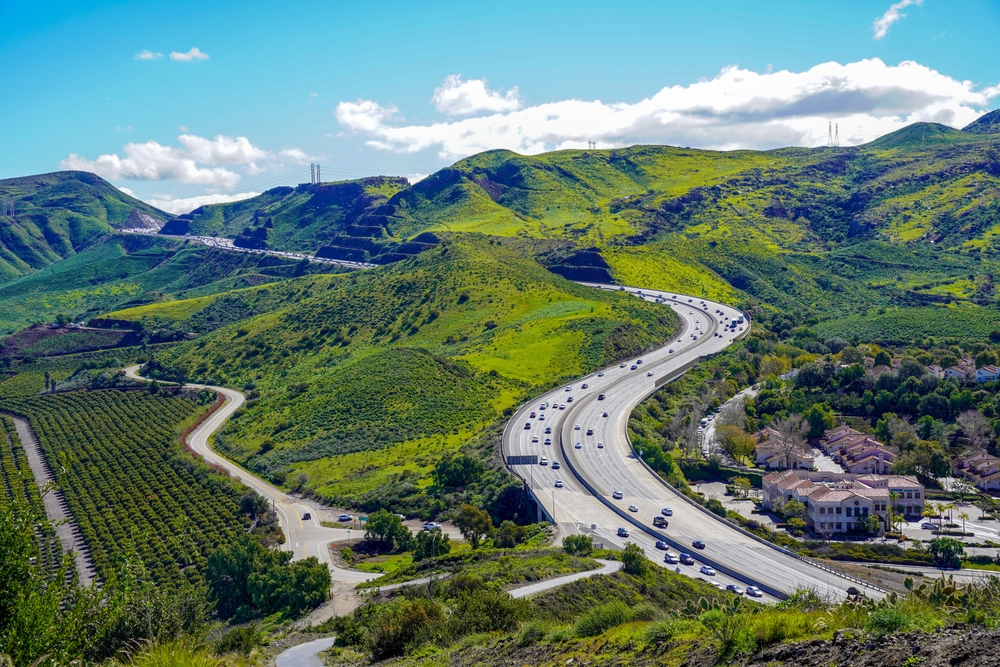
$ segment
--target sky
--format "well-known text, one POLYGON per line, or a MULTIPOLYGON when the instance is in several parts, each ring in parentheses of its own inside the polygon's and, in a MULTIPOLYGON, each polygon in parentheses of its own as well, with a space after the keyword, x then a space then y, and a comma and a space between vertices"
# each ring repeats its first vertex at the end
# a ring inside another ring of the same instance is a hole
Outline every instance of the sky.
POLYGON ((841 145, 858 145, 919 120, 961 127, 1000 104, 1000 5, 997 0, 846 0, 836 3, 778 1, 626 2, 507 0, 501 3, 440 2, 212 2, 86 2, 0 0, 0 179, 72 168, 93 171, 130 193, 173 214, 184 213, 201 204, 245 198, 274 186, 310 182, 310 163, 321 164, 323 182, 375 175, 405 176, 414 181, 471 154, 500 147, 525 154, 570 148, 663 144, 724 150, 826 145, 829 123, 837 123, 841 145))

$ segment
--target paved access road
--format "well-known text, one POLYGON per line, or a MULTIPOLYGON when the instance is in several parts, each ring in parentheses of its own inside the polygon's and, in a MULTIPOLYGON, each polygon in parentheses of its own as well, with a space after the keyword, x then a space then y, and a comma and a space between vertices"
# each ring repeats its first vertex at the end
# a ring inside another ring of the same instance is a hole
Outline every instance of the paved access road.
MULTIPOLYGON (((333 561, 327 545, 333 542, 360 537, 361 530, 334 529, 321 526, 320 520, 333 521, 337 518, 326 509, 316 504, 293 497, 261 479, 214 451, 209 444, 209 439, 244 402, 245 398, 241 392, 229 388, 192 384, 185 385, 196 389, 205 388, 217 392, 225 398, 225 403, 188 436, 188 445, 208 462, 216 464, 272 502, 287 539, 281 549, 292 551, 296 560, 314 556, 329 566, 334 582, 355 584, 370 580, 381 575, 338 568, 333 561), (305 513, 310 513, 312 518, 308 520, 301 519, 305 513)), ((137 374, 139 369, 137 365, 124 369, 129 378, 147 380, 137 374)))
MULTIPOLYGON (((654 561, 663 564, 663 552, 653 546, 658 538, 667 542, 673 554, 682 550, 696 557, 695 566, 665 565, 688 574, 723 584, 756 585, 780 597, 803 587, 835 600, 846 596, 846 589, 859 583, 818 568, 751 537, 675 494, 633 454, 625 429, 630 412, 641 400, 705 356, 720 352, 749 330, 749 320, 735 330, 723 328, 744 314, 729 306, 676 293, 590 284, 595 288, 623 290, 674 309, 681 319, 681 331, 662 348, 607 368, 544 394, 521 407, 509 421, 503 437, 504 456, 533 455, 548 457, 549 465, 509 465, 529 485, 545 512, 563 527, 567 521, 599 542, 621 545, 628 541, 639 544, 654 561), (672 509, 667 530, 653 530, 651 521, 664 508, 672 509), (699 573, 703 563, 721 566, 714 577, 699 573), (704 551, 690 547, 696 538, 707 543, 704 551), (620 526, 629 530, 630 538, 620 538, 615 534, 620 526), (619 501, 612 498, 616 490, 624 495, 619 501), (554 471, 550 461, 559 461, 560 469, 554 471), (555 486, 556 480, 562 480, 562 489, 555 486), (627 510, 635 504, 637 512, 627 510)), ((878 596, 880 591, 869 590, 867 594, 878 596)))

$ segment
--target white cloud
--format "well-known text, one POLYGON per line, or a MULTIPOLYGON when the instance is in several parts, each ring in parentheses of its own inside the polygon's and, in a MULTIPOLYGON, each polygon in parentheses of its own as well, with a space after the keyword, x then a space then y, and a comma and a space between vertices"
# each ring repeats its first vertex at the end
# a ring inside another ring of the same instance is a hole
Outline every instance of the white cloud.
POLYGON ((224 194, 210 194, 186 198, 174 198, 168 195, 155 194, 145 200, 149 204, 174 215, 180 215, 191 211, 203 205, 234 202, 254 197, 260 194, 256 192, 247 192, 228 195, 224 194))
POLYGON ((416 173, 410 173, 405 175, 405 177, 411 185, 416 183, 426 178, 430 174, 424 173, 414 172, 416 173))
POLYGON ((135 55, 135 60, 154 60, 162 57, 164 55, 162 53, 154 52, 147 50, 143 50, 135 55))
POLYGON ((185 148, 190 156, 198 162, 211 165, 216 164, 246 164, 261 159, 272 157, 271 153, 255 146, 245 137, 229 137, 222 135, 217 135, 212 139, 189 134, 183 134, 177 139, 185 148))
POLYGON ((209 58, 209 55, 201 51, 196 47, 194 47, 185 53, 179 52, 171 52, 169 57, 173 60, 183 62, 187 62, 205 60, 209 58))
POLYGON ((899 11, 911 5, 921 5, 923 0, 902 0, 891 5, 882 16, 873 21, 874 39, 879 40, 885 37, 890 27, 907 15, 899 11))
POLYGON ((278 155, 286 160, 299 164, 305 164, 311 162, 317 162, 321 158, 313 156, 310 156, 300 149, 296 148, 281 150, 278 155))
POLYGON ((514 87, 505 94, 487 88, 485 78, 462 81, 461 74, 447 76, 442 85, 436 88, 431 99, 438 111, 450 115, 467 115, 483 112, 506 112, 518 110, 521 106, 518 88, 514 87))
POLYGON ((135 197, 135 193, 132 189, 125 187, 120 187, 116 188, 118 189, 122 192, 130 196, 135 197))
POLYGON ((406 125, 397 120, 398 109, 371 101, 340 102, 334 113, 345 130, 369 136, 368 147, 407 154, 435 147, 443 159, 452 159, 491 149, 504 148, 526 154, 565 148, 584 148, 590 140, 605 148, 640 143, 664 143, 722 149, 825 145, 828 121, 838 121, 842 145, 862 143, 916 121, 936 121, 959 127, 975 119, 1000 90, 993 88, 977 91, 972 82, 957 80, 909 60, 892 67, 875 58, 846 64, 823 63, 803 72, 778 71, 759 73, 733 66, 723 69, 715 78, 683 86, 670 86, 635 104, 577 100, 559 101, 478 117, 421 125, 406 125))

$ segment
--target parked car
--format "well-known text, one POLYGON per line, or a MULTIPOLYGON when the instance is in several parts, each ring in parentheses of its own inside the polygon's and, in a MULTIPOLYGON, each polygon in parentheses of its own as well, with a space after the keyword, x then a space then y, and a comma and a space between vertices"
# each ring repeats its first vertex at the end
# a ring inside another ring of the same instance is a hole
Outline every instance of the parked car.
POLYGON ((677 555, 668 552, 664 556, 664 562, 670 564, 677 564, 679 561, 677 555))
POLYGON ((625 528, 621 527, 619 527, 617 531, 617 536, 626 538, 629 537, 629 533, 625 528))
POLYGON ((738 585, 734 584, 730 584, 726 586, 726 590, 733 593, 737 595, 744 595, 744 590, 738 585))
POLYGON ((705 565, 700 567, 700 572, 708 576, 716 576, 716 571, 712 567, 705 565))
POLYGON ((758 588, 754 586, 748 586, 746 589, 746 595, 753 597, 763 597, 763 592, 758 588))
POLYGON ((920 525, 922 529, 930 530, 934 530, 938 528, 937 524, 936 524, 932 522, 924 522, 920 525))

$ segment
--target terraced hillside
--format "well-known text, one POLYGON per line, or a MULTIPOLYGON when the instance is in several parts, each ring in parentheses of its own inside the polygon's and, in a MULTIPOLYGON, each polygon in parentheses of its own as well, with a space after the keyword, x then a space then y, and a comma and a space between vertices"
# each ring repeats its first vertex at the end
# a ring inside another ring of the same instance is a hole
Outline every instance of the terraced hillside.
POLYGON ((168 215, 122 192, 98 176, 87 172, 67 171, 10 179, 0 180, 0 197, 10 200, 14 207, 14 216, 0 216, 0 283, 24 275, 75 254, 96 238, 112 230, 131 227, 156 228, 168 215))
POLYGON ((246 411, 238 414, 216 442, 228 455, 280 482, 305 471, 320 494, 355 497, 405 472, 426 485, 429 471, 443 453, 455 450, 526 395, 558 378, 569 377, 665 340, 677 324, 671 311, 618 294, 601 293, 565 281, 497 240, 461 235, 413 259, 378 269, 329 278, 308 278, 295 282, 298 291, 283 308, 230 324, 155 356, 158 366, 181 369, 190 379, 244 388, 251 392, 246 411))

